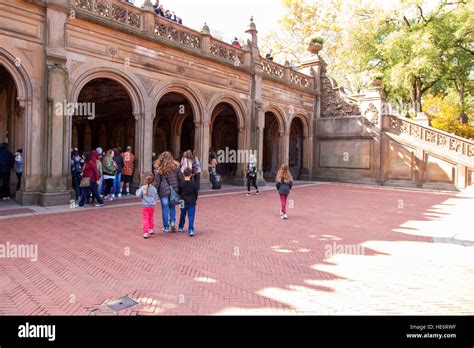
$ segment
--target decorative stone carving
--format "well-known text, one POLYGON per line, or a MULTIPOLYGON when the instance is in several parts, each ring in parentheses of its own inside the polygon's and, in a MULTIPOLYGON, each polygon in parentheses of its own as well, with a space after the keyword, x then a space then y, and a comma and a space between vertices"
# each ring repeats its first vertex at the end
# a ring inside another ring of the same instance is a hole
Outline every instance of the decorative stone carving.
POLYGON ((214 94, 212 92, 201 89, 199 91, 203 97, 206 104, 207 105, 209 105, 209 103, 214 94))
POLYGON ((177 66, 177 73, 182 74, 186 73, 185 72, 185 71, 184 67, 180 66, 177 66))
POLYGON ((157 81, 151 79, 141 75, 137 75, 137 76, 145 88, 147 92, 148 95, 150 96, 151 93, 156 84, 157 81))
POLYGON ((364 115, 368 120, 374 124, 377 124, 379 119, 379 113, 377 109, 373 103, 370 103, 367 109, 365 110, 364 115))
POLYGON ((107 53, 112 56, 116 56, 118 54, 118 50, 117 47, 111 45, 107 47, 107 53))
POLYGON ((347 116, 360 115, 361 113, 357 101, 347 96, 343 93, 341 89, 332 78, 326 76, 321 78, 322 82, 321 105, 321 117, 328 117, 347 116))

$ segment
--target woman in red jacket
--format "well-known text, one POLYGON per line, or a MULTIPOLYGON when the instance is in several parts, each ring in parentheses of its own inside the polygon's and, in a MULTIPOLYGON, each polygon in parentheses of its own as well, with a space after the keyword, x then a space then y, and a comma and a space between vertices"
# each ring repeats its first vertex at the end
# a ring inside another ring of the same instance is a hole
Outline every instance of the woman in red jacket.
POLYGON ((82 187, 82 195, 79 204, 74 207, 79 208, 83 208, 87 197, 91 191, 93 196, 97 201, 96 207, 101 207, 104 205, 102 200, 97 190, 97 188, 99 181, 99 175, 96 162, 97 161, 92 158, 92 154, 88 151, 85 155, 85 162, 82 173, 82 178, 90 178, 90 186, 86 187, 82 187))

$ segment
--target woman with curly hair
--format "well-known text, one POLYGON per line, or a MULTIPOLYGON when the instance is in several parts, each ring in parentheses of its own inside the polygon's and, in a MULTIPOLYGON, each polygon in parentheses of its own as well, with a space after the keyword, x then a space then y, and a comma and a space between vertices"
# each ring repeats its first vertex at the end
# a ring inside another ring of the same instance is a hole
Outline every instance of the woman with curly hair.
POLYGON ((281 219, 287 220, 286 206, 287 198, 291 190, 293 183, 293 179, 291 173, 288 168, 288 165, 282 164, 278 171, 276 178, 276 187, 278 191, 280 196, 281 208, 280 213, 281 219))
POLYGON ((163 226, 163 232, 167 234, 170 230, 170 226, 172 232, 176 232, 176 212, 175 205, 170 203, 171 189, 172 187, 177 193, 179 182, 183 180, 182 174, 179 167, 180 167, 179 163, 175 160, 170 152, 162 152, 154 163, 155 175, 155 183, 161 203, 163 226))

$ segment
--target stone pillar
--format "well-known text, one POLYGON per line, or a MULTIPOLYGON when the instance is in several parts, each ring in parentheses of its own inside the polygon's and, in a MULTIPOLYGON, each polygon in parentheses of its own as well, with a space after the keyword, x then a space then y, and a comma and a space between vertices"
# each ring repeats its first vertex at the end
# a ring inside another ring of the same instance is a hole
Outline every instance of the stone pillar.
POLYGON ((44 161, 46 177, 39 198, 39 204, 45 206, 68 204, 71 198, 67 185, 67 179, 70 173, 70 153, 72 116, 67 114, 64 103, 68 101, 68 72, 66 68, 65 32, 64 28, 67 21, 67 12, 62 12, 58 6, 47 6, 46 11, 46 21, 49 26, 46 53, 47 106, 46 111, 46 145, 44 153, 45 157, 44 161))
POLYGON ((210 52, 210 48, 211 36, 209 27, 205 22, 204 25, 201 31, 202 35, 201 47, 201 51, 205 54, 209 53, 210 52))
POLYGON ((136 178, 138 184, 144 183, 146 176, 152 173, 152 163, 153 141, 153 117, 151 113, 147 112, 143 114, 137 114, 136 118, 138 118, 137 122, 136 141, 136 159, 137 163, 136 166, 138 174, 136 178))
POLYGON ((206 121, 201 123, 200 129, 201 149, 201 159, 202 165, 201 182, 201 186, 200 184, 201 189, 210 189, 211 186, 209 180, 209 158, 210 136, 210 123, 206 121))
POLYGON ((145 0, 143 7, 144 12, 143 13, 142 30, 146 33, 153 35, 154 35, 155 27, 155 17, 156 17, 153 6, 152 2, 149 0, 145 0))
POLYGON ((284 131, 286 132, 279 132, 280 140, 280 151, 282 160, 282 164, 288 164, 289 160, 289 139, 290 135, 289 132, 284 131))

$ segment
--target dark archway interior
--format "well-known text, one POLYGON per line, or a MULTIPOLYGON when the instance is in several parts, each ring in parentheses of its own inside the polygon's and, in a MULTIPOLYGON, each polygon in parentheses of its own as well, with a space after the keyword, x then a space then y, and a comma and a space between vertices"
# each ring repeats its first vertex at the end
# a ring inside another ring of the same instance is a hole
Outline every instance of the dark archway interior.
POLYGON ((272 180, 275 176, 281 163, 279 163, 279 150, 280 142, 279 131, 279 127, 277 118, 275 114, 271 112, 266 112, 265 117, 263 153, 263 166, 264 176, 272 180))
POLYGON ((105 150, 111 148, 131 146, 135 147, 135 120, 132 113, 133 109, 131 100, 125 88, 119 83, 113 80, 105 78, 97 78, 87 83, 80 92, 77 103, 87 103, 87 107, 82 110, 95 110, 95 117, 91 120, 85 112, 73 115, 73 125, 72 146, 77 148, 82 152, 101 147, 105 150))
POLYGON ((157 107, 154 123, 154 140, 153 151, 158 155, 165 151, 169 151, 177 157, 184 151, 189 150, 194 150, 194 138, 195 134, 194 119, 194 115, 192 107, 187 98, 181 94, 175 92, 171 92, 164 95, 160 100, 157 107), (179 139, 175 138, 179 135, 179 139))
MULTIPOLYGON (((237 116, 233 108, 228 103, 221 103, 216 106, 213 113, 212 136, 211 149, 218 154, 220 150, 226 152, 233 150, 238 151, 238 121, 237 116)), ((231 176, 235 176, 237 168, 237 163, 229 163, 225 161, 218 161, 217 172, 223 175, 231 176)))
POLYGON ((294 118, 291 123, 289 145, 289 167, 294 179, 299 179, 302 171, 303 159, 303 124, 299 118, 294 118))

